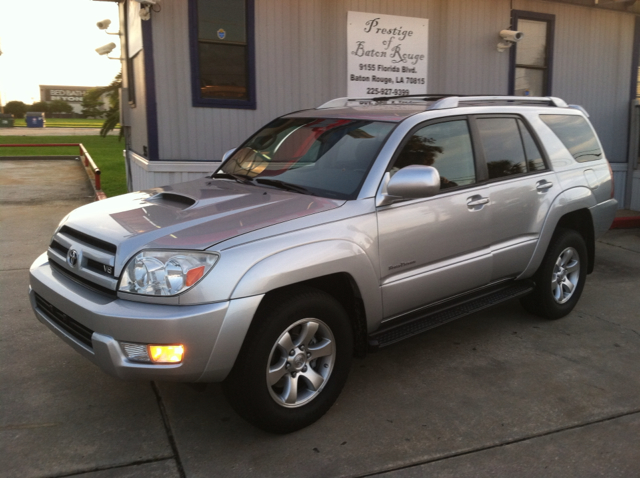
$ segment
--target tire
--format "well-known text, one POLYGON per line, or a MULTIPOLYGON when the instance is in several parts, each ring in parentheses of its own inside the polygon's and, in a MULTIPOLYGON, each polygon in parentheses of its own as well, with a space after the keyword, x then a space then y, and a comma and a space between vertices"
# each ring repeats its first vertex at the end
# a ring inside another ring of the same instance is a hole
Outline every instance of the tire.
POLYGON ((223 385, 228 401, 239 415, 257 427, 272 433, 289 433, 305 427, 315 422, 327 412, 339 395, 347 379, 353 354, 353 343, 352 330, 348 315, 337 301, 327 293, 312 288, 298 288, 281 301, 271 301, 272 307, 265 307, 254 320, 233 369, 223 385))
POLYGON ((578 232, 568 229, 561 229, 556 232, 551 242, 540 267, 534 276, 536 286, 533 293, 521 299, 521 303, 527 311, 548 319, 558 319, 565 316, 571 312, 579 300, 585 284, 588 266, 588 258, 586 245, 584 239, 578 232))

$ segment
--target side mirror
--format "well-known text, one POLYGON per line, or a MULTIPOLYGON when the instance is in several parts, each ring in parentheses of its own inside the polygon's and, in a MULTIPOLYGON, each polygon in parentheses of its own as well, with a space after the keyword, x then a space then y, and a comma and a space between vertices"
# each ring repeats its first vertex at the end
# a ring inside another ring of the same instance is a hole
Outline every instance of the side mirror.
POLYGON ((389 172, 385 176, 381 200, 378 201, 378 206, 386 205, 401 199, 410 199, 430 197, 436 194, 440 191, 440 177, 437 169, 430 166, 418 165, 411 165, 397 171, 391 178, 389 172))

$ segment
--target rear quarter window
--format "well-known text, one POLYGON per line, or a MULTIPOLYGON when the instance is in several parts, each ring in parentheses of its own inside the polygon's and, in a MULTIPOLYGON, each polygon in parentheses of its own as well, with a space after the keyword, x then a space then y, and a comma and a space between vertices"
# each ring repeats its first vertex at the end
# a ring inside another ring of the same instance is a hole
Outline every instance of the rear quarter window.
POLYGON ((584 117, 572 115, 540 115, 541 120, 552 130, 572 155, 577 162, 585 162, 602 159, 604 156, 594 133, 584 117))

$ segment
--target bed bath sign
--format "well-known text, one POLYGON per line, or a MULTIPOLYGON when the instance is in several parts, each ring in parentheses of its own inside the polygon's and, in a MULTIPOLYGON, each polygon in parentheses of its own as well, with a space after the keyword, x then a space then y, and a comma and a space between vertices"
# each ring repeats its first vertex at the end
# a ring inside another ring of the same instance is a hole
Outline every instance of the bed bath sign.
POLYGON ((428 19, 349 11, 348 16, 347 42, 348 46, 348 96, 352 98, 361 97, 405 95, 410 94, 426 94, 427 87, 428 19))

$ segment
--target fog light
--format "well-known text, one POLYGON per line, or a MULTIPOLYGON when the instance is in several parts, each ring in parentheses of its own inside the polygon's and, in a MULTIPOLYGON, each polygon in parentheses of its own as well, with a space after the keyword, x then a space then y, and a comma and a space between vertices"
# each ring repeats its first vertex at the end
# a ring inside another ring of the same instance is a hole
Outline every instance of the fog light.
POLYGON ((148 345, 148 351, 152 362, 157 363, 177 363, 182 362, 184 354, 184 345, 148 345))

